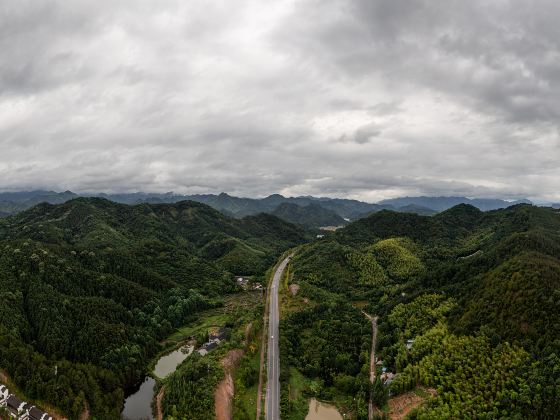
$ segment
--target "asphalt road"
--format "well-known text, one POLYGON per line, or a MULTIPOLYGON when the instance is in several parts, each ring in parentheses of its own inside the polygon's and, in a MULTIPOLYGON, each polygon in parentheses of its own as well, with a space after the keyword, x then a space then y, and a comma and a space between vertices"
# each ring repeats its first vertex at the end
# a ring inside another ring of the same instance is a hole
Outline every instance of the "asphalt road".
POLYGON ((291 257, 290 255, 281 262, 274 274, 270 288, 269 305, 269 322, 267 374, 266 413, 266 420, 280 420, 280 411, 279 407, 280 399, 280 386, 279 381, 280 367, 278 338, 279 334, 279 317, 278 290, 281 276, 291 257))

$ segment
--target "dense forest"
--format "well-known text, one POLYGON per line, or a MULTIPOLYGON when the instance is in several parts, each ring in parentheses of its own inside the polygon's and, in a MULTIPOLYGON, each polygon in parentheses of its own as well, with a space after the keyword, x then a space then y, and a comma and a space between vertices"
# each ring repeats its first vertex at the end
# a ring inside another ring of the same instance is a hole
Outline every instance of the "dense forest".
MULTIPOLYGON (((387 399, 421 386, 433 389, 434 395, 408 415, 412 418, 554 418, 560 410, 560 216, 558 210, 522 204, 485 213, 472 206, 462 204, 431 217, 387 211, 382 211, 355 222, 331 235, 302 247, 292 261, 290 282, 300 285, 300 298, 308 302, 287 315, 283 328, 286 340, 283 361, 311 381, 319 382, 320 389, 306 389, 307 394, 334 400, 343 409, 350 409, 357 418, 367 418, 367 411, 352 406, 348 398, 364 396, 359 365, 370 352, 366 344, 352 345, 360 335, 364 338, 369 335, 360 325, 359 309, 379 317, 376 354, 382 368, 396 374, 390 385, 382 386, 380 379, 368 390, 381 414, 387 407, 387 399), (345 360, 339 364, 330 356, 337 353, 345 360), (331 329, 336 330, 336 340, 331 337, 331 329), (341 381, 348 375, 352 380, 341 381)), ((291 418, 292 407, 285 403, 284 414, 291 418)), ((284 387, 289 386, 291 378, 284 377, 284 387)))
MULTIPOLYGON (((290 266, 287 281, 299 285, 297 296, 285 291, 280 329, 281 363, 281 406, 284 418, 301 418, 308 397, 334 401, 343 411, 357 418, 367 418, 367 401, 371 398, 382 414, 389 399, 422 386, 434 392, 408 416, 414 419, 487 417, 552 418, 560 411, 560 244, 560 212, 523 204, 485 213, 469 205, 459 205, 431 217, 383 210, 313 242, 302 229, 266 213, 235 220, 201 203, 119 205, 104 199, 80 198, 56 205, 42 204, 0 221, 0 367, 29 399, 49 403, 73 420, 87 408, 95 418, 119 418, 125 389, 142 379, 152 358, 162 350, 161 341, 204 311, 223 306, 224 296, 237 290, 234 275, 263 275, 283 250, 301 244, 290 266), (372 330, 366 314, 378 316, 377 349, 378 367, 396 374, 390 385, 369 381, 369 361, 372 330)), ((179 418, 187 412, 193 418, 204 418, 211 409, 212 389, 223 375, 219 360, 233 343, 208 358, 191 357, 167 379, 163 407, 166 417, 179 418)), ((244 359, 234 379, 240 388, 255 386, 256 370, 251 358, 244 359)), ((232 326, 238 329, 236 343, 241 346, 243 325, 250 321, 241 317, 232 326)), ((244 402, 235 400, 237 413, 244 413, 244 402)))
POLYGON ((302 230, 271 215, 257 215, 237 220, 230 218, 203 204, 188 202, 169 204, 127 206, 102 199, 79 198, 60 205, 42 204, 17 215, 0 220, 0 366, 29 399, 48 402, 70 418, 77 418, 87 406, 93 417, 101 419, 119 418, 123 399, 123 389, 140 381, 152 357, 161 350, 160 341, 199 312, 222 304, 222 296, 235 290, 234 274, 262 274, 282 250, 307 240, 302 230))

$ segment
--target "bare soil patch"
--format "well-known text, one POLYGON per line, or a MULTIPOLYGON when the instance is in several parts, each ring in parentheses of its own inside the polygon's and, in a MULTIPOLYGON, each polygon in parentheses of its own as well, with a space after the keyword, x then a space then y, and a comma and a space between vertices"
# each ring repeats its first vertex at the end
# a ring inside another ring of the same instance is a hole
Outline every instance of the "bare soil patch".
POLYGON ((252 340, 253 332, 253 323, 251 322, 247 324, 247 325, 244 332, 245 334, 245 345, 250 342, 251 338, 252 340))
POLYGON ((227 355, 221 360, 222 365, 226 373, 224 378, 218 385, 215 391, 215 408, 216 420, 232 420, 232 401, 234 394, 234 381, 231 372, 237 365, 239 361, 244 355, 244 351, 240 349, 229 350, 227 355))
POLYGON ((88 420, 90 417, 90 413, 88 404, 86 403, 84 407, 84 409, 81 414, 79 418, 81 420, 88 420))
MULTIPOLYGON (((426 398, 419 395, 413 391, 400 395, 390 399, 388 403, 390 409, 389 414, 389 418, 393 420, 401 420, 405 418, 412 410, 418 407, 426 401, 426 398)), ((423 388, 421 389, 431 396, 437 392, 433 389, 429 389, 423 388)))
POLYGON ((163 395, 164 397, 165 388, 166 387, 162 386, 157 396, 156 397, 156 412, 157 420, 163 420, 162 403, 163 395))
POLYGON ((290 284, 289 287, 290 292, 294 297, 297 294, 300 288, 301 287, 297 284, 290 284))

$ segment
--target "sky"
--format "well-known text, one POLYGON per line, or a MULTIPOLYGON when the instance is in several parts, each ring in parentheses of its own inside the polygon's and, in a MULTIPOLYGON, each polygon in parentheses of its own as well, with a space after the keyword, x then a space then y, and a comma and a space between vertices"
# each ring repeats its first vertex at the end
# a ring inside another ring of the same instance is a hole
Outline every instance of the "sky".
POLYGON ((5 0, 0 9, 0 190, 54 189, 81 192, 126 192, 227 193, 258 198, 273 193, 354 198, 369 201, 408 195, 443 195, 560 200, 560 3, 556 0, 235 0, 115 0, 67 1, 5 0))

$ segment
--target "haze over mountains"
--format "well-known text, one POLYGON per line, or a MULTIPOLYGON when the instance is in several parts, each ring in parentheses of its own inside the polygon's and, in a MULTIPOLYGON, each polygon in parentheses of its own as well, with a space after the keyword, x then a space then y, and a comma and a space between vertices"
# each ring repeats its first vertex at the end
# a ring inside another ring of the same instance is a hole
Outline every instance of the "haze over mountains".
POLYGON ((61 192, 39 190, 35 191, 9 192, 0 193, 0 217, 20 212, 43 202, 58 204, 80 197, 102 197, 121 204, 160 203, 174 203, 182 201, 193 201, 206 204, 227 215, 237 218, 264 213, 274 214, 284 220, 308 227, 335 226, 342 225, 349 221, 358 219, 382 210, 389 210, 427 215, 433 215, 459 204, 469 204, 483 211, 494 210, 521 203, 532 204, 529 200, 508 201, 499 199, 456 197, 404 197, 385 200, 378 203, 368 203, 356 200, 307 196, 287 197, 277 194, 270 195, 264 198, 245 198, 232 196, 227 193, 186 195, 171 193, 147 193, 143 192, 114 194, 92 194, 88 193, 80 194, 69 191, 61 192))

